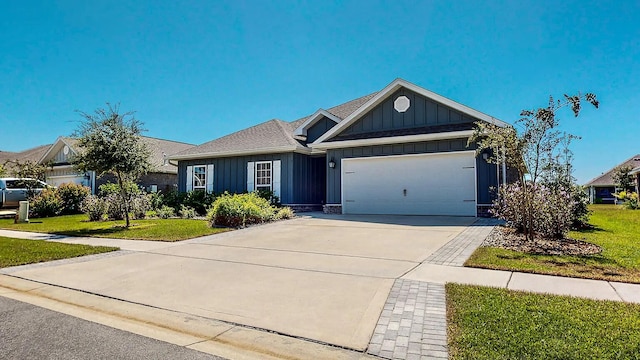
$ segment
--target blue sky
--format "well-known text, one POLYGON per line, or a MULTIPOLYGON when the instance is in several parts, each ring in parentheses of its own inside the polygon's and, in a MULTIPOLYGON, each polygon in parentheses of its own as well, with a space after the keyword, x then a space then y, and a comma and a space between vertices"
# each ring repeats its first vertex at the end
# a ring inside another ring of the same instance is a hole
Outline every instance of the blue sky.
POLYGON ((121 103, 121 110, 133 110, 149 131, 145 135, 199 144, 272 118, 292 120, 381 89, 397 76, 512 124, 522 109, 545 106, 549 95, 560 96, 565 93, 596 92, 602 104, 599 110, 587 108, 577 120, 568 113, 561 114, 565 129, 583 138, 574 144, 576 176, 581 184, 640 151, 640 25, 640 1, 562 1, 346 1, 342 2, 200 1, 5 1, 0 4, 0 150, 18 151, 54 141, 59 135, 71 135, 81 118, 73 110, 92 111, 108 102, 121 103))

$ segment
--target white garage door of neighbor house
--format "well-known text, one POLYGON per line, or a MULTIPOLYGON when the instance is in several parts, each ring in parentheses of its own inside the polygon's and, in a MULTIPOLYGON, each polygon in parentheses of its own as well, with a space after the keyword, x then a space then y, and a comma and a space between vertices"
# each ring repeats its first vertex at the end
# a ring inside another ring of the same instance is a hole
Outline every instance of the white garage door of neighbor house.
POLYGON ((476 191, 475 156, 473 151, 447 153, 342 159, 342 206, 344 214, 376 214, 476 216, 476 191))
POLYGON ((51 177, 47 178, 47 183, 52 186, 58 186, 64 183, 74 183, 84 185, 84 180, 85 180, 84 176, 72 175, 68 175, 70 176, 61 176, 51 177))

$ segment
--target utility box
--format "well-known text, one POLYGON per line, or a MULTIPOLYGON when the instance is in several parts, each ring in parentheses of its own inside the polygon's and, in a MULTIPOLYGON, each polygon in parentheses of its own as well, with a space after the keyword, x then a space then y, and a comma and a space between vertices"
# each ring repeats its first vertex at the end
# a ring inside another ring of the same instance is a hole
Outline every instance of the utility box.
POLYGON ((19 207, 18 211, 16 215, 16 223, 24 223, 29 222, 28 213, 29 215, 29 202, 27 201, 20 201, 19 203, 19 207))

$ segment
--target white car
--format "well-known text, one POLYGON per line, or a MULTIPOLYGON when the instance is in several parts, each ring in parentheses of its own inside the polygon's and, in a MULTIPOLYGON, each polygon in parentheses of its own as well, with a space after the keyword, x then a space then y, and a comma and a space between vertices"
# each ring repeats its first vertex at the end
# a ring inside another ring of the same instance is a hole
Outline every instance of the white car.
POLYGON ((0 208, 14 207, 18 207, 20 201, 28 200, 29 196, 40 192, 44 189, 50 187, 49 185, 39 180, 28 178, 0 178, 0 208))

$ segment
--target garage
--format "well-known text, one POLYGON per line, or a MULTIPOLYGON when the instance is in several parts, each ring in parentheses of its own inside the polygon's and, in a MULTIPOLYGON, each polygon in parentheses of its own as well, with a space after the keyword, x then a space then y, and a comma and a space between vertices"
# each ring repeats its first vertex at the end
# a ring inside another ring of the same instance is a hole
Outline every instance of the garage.
POLYGON ((476 184, 475 155, 474 151, 455 152, 342 159, 342 208, 344 214, 379 214, 476 216, 476 184))

